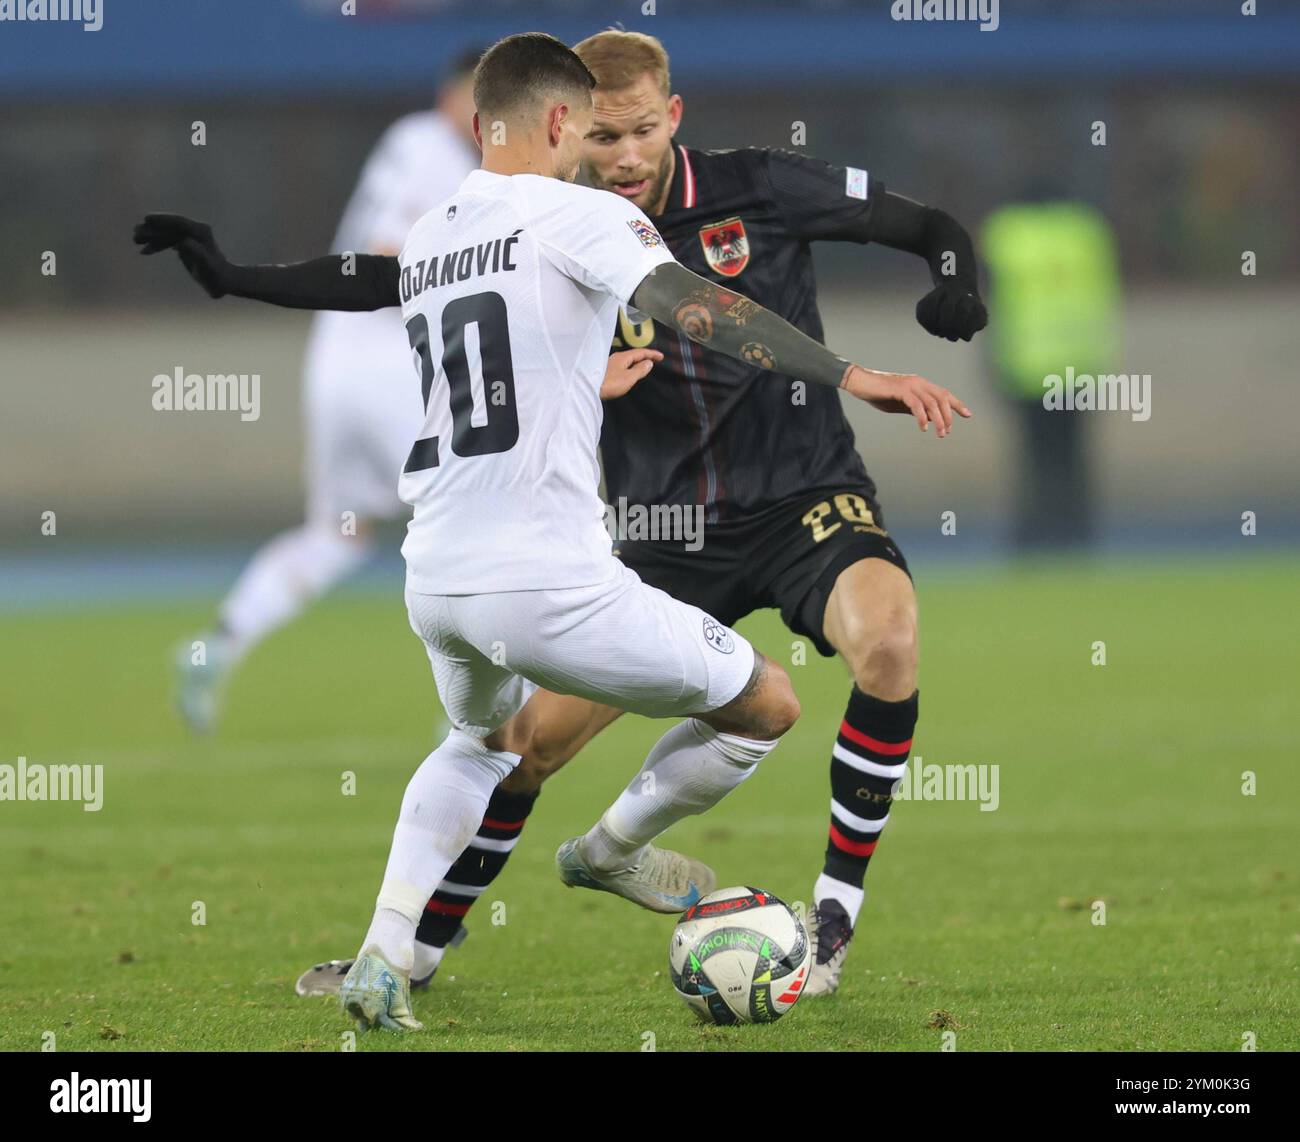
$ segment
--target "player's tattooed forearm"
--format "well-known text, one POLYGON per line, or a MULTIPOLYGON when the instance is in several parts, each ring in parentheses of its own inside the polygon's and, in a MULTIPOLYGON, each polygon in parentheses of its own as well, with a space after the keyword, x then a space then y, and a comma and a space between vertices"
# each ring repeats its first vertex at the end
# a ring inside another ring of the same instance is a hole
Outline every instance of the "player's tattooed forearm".
POLYGON ((638 287, 631 299, 637 309, 680 330, 690 339, 764 370, 778 369, 792 377, 834 387, 841 384, 849 363, 773 312, 745 297, 701 278, 676 262, 656 268, 638 287))
POLYGON ((689 337, 701 343, 708 343, 713 339, 713 317, 707 304, 693 296, 679 302, 674 309, 674 321, 677 327, 689 337))
POLYGON ((748 342, 742 346, 741 353, 742 359, 747 363, 766 369, 773 370, 777 368, 777 359, 775 353, 767 346, 759 342, 748 342))
POLYGON ((709 284, 680 300, 674 308, 674 318, 676 326, 689 337, 703 343, 711 341, 717 328, 722 324, 739 328, 762 308, 750 299, 709 284))
POLYGON ((743 296, 735 296, 734 300, 728 307, 726 311, 728 316, 734 318, 737 324, 743 326, 749 318, 758 313, 761 308, 758 304, 743 296))

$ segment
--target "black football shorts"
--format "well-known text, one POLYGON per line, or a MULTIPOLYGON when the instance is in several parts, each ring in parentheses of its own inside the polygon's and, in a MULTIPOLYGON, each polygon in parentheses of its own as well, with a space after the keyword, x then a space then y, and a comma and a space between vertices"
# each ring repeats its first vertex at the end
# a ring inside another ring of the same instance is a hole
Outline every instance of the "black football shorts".
POLYGON ((615 543, 615 553, 647 583, 704 610, 728 627, 757 609, 778 608, 786 625, 795 633, 810 638, 824 657, 836 654, 824 636, 824 611, 835 581, 844 568, 864 558, 881 558, 911 575, 903 555, 885 529, 880 508, 871 487, 855 486, 803 494, 740 520, 703 527, 701 541, 657 539, 624 540, 615 543))

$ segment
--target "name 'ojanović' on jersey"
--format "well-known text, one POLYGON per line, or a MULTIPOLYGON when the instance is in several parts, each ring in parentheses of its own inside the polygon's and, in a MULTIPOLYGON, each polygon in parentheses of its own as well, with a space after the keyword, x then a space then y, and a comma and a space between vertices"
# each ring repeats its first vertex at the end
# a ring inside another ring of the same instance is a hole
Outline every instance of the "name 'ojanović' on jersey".
POLYGON ((472 275, 512 271, 517 268, 513 260, 513 247, 519 241, 517 229, 513 234, 438 257, 418 261, 414 266, 403 266, 401 274, 401 298, 404 303, 421 293, 438 285, 447 285, 466 280, 472 275))

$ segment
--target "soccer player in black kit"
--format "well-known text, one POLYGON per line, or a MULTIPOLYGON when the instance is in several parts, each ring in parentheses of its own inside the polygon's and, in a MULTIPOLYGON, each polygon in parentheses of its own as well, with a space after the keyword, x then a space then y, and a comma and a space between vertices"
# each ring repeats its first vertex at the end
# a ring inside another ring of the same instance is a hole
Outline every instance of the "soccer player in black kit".
MULTIPOLYGON (((918 714, 916 602, 906 561, 885 528, 882 512, 836 392, 790 380, 788 384, 693 342, 677 330, 621 316, 613 349, 649 347, 664 354, 647 379, 605 406, 602 449, 608 502, 703 509, 703 542, 672 538, 622 540, 617 554, 647 582, 731 625, 754 610, 775 606, 791 630, 810 639, 821 654, 842 656, 854 679, 832 748, 828 848, 808 916, 815 960, 804 995, 836 991, 864 895, 864 877, 906 767, 918 714)), ((652 218, 676 258, 688 268, 770 309, 818 341, 823 339, 809 242, 818 240, 876 242, 922 256, 930 268, 933 287, 917 305, 917 321, 933 335, 967 341, 986 324, 971 239, 949 215, 891 193, 864 171, 765 148, 701 153, 674 143, 683 101, 670 90, 667 56, 657 39, 613 29, 590 37, 574 48, 595 77, 595 125, 584 149, 584 176, 590 184, 632 199, 652 218)), ((429 982, 445 947, 463 936, 462 918, 503 867, 544 781, 622 712, 581 698, 538 692, 544 714, 520 764, 498 787, 476 836, 430 901, 419 929, 413 987, 429 982)), ((187 269, 216 297, 228 293, 302 307, 364 309, 397 303, 396 259, 363 258, 353 276, 292 277, 295 267, 237 267, 223 260, 206 228, 169 216, 155 216, 136 232, 147 253, 176 244, 187 269)), ((717 296, 681 300, 678 322, 707 344, 717 296)), ((351 961, 329 961, 305 972, 297 988, 302 995, 336 990, 351 961)), ((928 405, 920 420, 946 436, 945 418, 928 405)), ((877 404, 886 412, 917 411, 877 404)))

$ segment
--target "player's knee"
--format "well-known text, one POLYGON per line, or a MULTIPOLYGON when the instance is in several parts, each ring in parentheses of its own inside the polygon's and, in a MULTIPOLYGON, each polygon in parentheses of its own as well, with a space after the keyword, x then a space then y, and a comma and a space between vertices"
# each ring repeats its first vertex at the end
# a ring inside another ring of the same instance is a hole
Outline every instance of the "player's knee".
POLYGON ((701 717, 703 721, 721 731, 761 741, 771 741, 781 737, 793 726, 800 713, 799 703, 788 675, 783 668, 761 655, 757 655, 750 681, 738 696, 718 711, 701 717))
POLYGON ((875 616, 864 617, 845 656, 859 688, 874 694, 891 698, 896 690, 905 698, 915 687, 918 659, 918 636, 915 612, 912 608, 896 607, 875 616))
POLYGON ((753 730, 756 736, 771 740, 783 736, 796 722, 801 712, 800 704, 788 674, 781 666, 768 660, 764 674, 760 701, 754 705, 755 724, 753 730))

